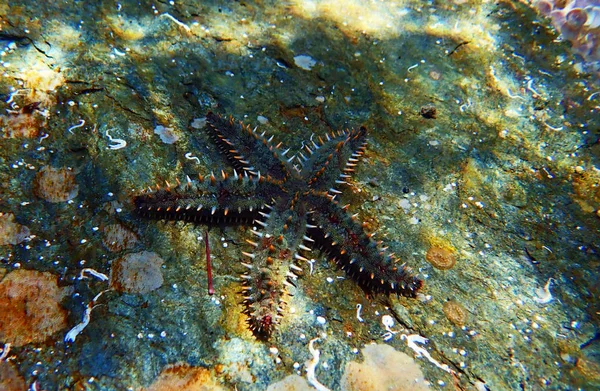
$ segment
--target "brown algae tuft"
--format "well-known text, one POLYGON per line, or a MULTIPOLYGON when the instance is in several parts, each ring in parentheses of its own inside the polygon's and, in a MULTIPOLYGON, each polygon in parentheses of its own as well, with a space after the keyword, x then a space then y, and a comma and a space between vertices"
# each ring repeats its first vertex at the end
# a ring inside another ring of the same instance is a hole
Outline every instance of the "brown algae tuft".
POLYGON ((453 324, 457 326, 463 326, 467 323, 468 319, 468 313, 462 305, 455 301, 450 300, 445 302, 443 306, 443 311, 447 319, 453 324))
POLYGON ((438 246, 433 246, 428 249, 426 256, 426 260, 433 266, 437 269, 443 270, 447 270, 453 268, 456 262, 456 255, 454 250, 450 248, 446 247, 438 246))

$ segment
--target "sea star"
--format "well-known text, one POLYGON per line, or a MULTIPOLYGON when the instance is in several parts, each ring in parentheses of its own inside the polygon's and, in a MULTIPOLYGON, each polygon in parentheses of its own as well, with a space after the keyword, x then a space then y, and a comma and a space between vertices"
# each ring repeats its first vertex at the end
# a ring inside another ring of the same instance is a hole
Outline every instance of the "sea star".
POLYGON ((153 219, 189 221, 200 224, 217 225, 221 224, 258 225, 261 230, 249 230, 256 238, 247 241, 252 249, 243 252, 245 272, 241 275, 244 309, 249 327, 257 337, 268 338, 281 317, 286 301, 287 291, 301 270, 297 263, 308 261, 306 254, 316 248, 322 250, 361 287, 368 293, 396 294, 414 298, 423 284, 405 265, 397 265, 396 259, 377 244, 354 217, 347 213, 348 205, 341 207, 335 199, 342 192, 336 188, 347 184, 366 147, 366 128, 328 134, 303 146, 307 156, 302 151, 288 158, 289 149, 283 151, 280 144, 272 144, 273 137, 267 138, 249 127, 209 112, 206 117, 206 127, 215 143, 233 167, 233 174, 229 175, 222 171, 219 179, 213 174, 206 178, 191 179, 187 176, 185 182, 143 193, 134 199, 138 215, 153 219))

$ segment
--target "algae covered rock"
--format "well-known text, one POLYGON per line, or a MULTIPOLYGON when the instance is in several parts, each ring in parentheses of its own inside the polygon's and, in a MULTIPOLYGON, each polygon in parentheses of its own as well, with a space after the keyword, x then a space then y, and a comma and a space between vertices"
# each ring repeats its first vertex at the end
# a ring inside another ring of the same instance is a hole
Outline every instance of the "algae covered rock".
POLYGON ((112 287, 120 292, 139 294, 144 294, 157 289, 163 284, 163 279, 161 267, 164 262, 156 253, 145 251, 141 252, 128 254, 114 261, 111 271, 110 279, 112 287))
POLYGON ((416 391, 429 389, 425 382, 423 374, 418 364, 409 356, 404 353, 397 351, 389 345, 381 344, 373 344, 365 347, 362 351, 364 358, 363 364, 354 361, 347 364, 341 380, 341 389, 345 391, 375 391, 379 390, 398 391, 416 391))
POLYGON ((67 312, 61 307, 60 303, 65 296, 69 294, 70 289, 58 287, 57 277, 47 272, 41 272, 29 270, 16 270, 7 274, 0 283, 0 343, 10 343, 14 346, 22 346, 26 344, 43 342, 53 334, 67 326, 67 312))

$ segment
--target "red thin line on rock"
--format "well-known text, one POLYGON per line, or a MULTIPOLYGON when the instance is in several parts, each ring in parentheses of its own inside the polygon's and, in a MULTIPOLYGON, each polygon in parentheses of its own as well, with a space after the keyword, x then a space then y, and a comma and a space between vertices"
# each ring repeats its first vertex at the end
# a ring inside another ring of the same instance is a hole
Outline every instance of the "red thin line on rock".
POLYGON ((208 293, 209 295, 213 295, 215 291, 213 287, 212 270, 210 255, 210 252, 208 236, 208 231, 205 231, 205 237, 206 257, 207 269, 208 289, 208 293))

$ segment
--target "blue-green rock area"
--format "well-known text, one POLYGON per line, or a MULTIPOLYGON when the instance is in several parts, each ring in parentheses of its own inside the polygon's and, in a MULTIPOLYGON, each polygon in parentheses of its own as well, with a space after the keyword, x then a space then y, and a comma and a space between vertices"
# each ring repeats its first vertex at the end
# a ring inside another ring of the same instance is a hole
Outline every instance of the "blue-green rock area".
MULTIPOLYGON (((571 42, 548 0, 542 6, 525 1, 381 1, 367 0, 209 1, 51 1, 0 1, 0 381, 1 390, 347 390, 592 390, 600 388, 599 294, 600 164, 600 86, 590 58, 571 42), (316 249, 298 263, 304 271, 289 291, 283 317, 268 340, 257 340, 247 328, 240 275, 251 227, 198 225, 145 220, 135 214, 133 200, 143 189, 170 186, 189 177, 234 174, 204 127, 209 111, 241 121, 290 149, 290 157, 329 132, 364 126, 369 130, 367 151, 337 199, 391 252, 425 282, 416 299, 367 295, 347 274, 316 249), (215 295, 208 295, 206 239, 208 235, 215 295)), ((596 35, 600 4, 587 1, 587 20, 578 25, 596 35)), ((575 7, 577 2, 563 1, 560 7, 575 7)))

